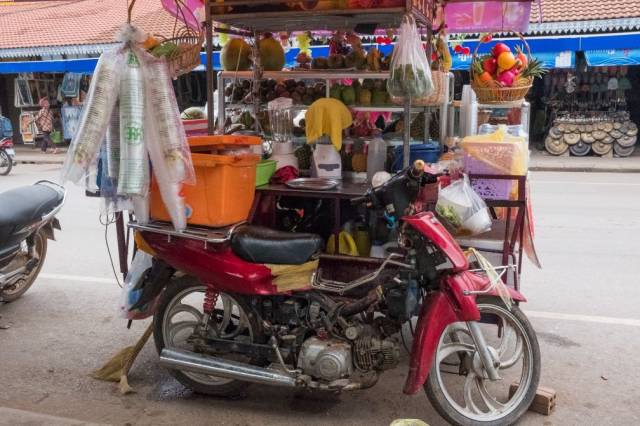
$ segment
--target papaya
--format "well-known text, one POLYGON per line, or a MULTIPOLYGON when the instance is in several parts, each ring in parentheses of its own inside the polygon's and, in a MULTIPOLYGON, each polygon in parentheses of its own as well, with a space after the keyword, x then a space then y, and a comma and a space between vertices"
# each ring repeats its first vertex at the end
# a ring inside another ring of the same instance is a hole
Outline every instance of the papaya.
POLYGON ((250 58, 251 52, 251 48, 242 38, 233 38, 223 47, 220 58, 223 70, 228 71, 245 71, 250 69, 252 63, 250 58))
POLYGON ((261 64, 265 71, 281 71, 285 64, 285 55, 284 50, 280 42, 274 39, 270 33, 266 33, 263 39, 259 43, 259 48, 261 64))

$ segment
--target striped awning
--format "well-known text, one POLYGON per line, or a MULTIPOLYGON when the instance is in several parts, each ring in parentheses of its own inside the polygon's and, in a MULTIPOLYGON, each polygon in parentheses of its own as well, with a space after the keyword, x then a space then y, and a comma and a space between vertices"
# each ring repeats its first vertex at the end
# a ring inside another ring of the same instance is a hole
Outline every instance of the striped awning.
POLYGON ((114 43, 107 43, 105 44, 68 45, 60 46, 28 47, 18 48, 0 49, 0 58, 14 59, 19 58, 29 58, 36 57, 49 58, 65 56, 79 57, 83 57, 99 55, 108 49, 114 46, 114 43))
POLYGON ((579 34, 601 32, 630 31, 640 29, 640 18, 633 18, 609 19, 580 21, 552 22, 530 23, 527 33, 532 35, 541 34, 579 34))

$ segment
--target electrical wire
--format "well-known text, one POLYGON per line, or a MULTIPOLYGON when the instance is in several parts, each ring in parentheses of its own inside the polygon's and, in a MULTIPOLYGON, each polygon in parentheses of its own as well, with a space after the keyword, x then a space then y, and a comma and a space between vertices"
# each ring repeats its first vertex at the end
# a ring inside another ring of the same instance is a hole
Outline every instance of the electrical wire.
POLYGON ((123 289, 123 284, 121 283, 115 268, 115 264, 114 263, 113 258, 108 240, 108 226, 116 222, 115 214, 110 214, 112 215, 107 214, 103 215, 102 214, 98 217, 100 222, 105 228, 104 237, 105 243, 109 258, 113 274, 119 287, 123 289))

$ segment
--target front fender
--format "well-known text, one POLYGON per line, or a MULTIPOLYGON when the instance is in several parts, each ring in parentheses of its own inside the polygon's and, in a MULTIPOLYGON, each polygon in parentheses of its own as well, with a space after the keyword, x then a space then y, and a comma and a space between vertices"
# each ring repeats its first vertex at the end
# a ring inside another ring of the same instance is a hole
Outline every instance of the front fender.
POLYGON ((440 337, 448 325, 457 321, 458 318, 448 297, 443 292, 439 291, 430 294, 424 299, 416 326, 412 347, 409 372, 403 390, 404 394, 415 394, 423 385, 429 373, 440 337))
MULTIPOLYGON (((404 394, 415 394, 424 384, 432 366, 436 350, 441 336, 448 325, 460 321, 480 321, 480 313, 477 307, 475 295, 465 295, 464 291, 481 291, 490 283, 485 276, 465 271, 444 278, 441 285, 441 290, 430 294, 424 299, 418 318, 412 347, 409 372, 403 390, 404 394)), ((518 302, 526 301, 523 295, 510 287, 508 289, 512 299, 518 302)), ((492 297, 499 297, 498 292, 494 289, 481 295, 492 297)))

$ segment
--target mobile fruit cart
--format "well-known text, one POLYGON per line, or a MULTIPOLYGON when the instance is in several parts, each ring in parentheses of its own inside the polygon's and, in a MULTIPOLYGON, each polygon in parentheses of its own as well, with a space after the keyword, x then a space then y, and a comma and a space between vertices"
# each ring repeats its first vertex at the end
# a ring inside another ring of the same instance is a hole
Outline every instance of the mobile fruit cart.
MULTIPOLYGON (((220 3, 206 3, 207 79, 209 85, 208 96, 208 134, 213 135, 215 129, 213 88, 214 78, 212 67, 212 48, 213 22, 219 22, 230 26, 225 31, 254 38, 254 56, 257 60, 252 75, 246 74, 241 77, 251 79, 255 88, 264 77, 281 79, 298 76, 308 79, 322 79, 327 81, 327 90, 331 80, 353 78, 357 79, 366 78, 373 75, 366 72, 327 71, 320 73, 313 71, 301 71, 289 72, 285 71, 263 72, 260 65, 260 56, 257 46, 261 33, 287 30, 338 29, 346 28, 363 31, 373 31, 376 27, 387 28, 399 25, 407 14, 414 16, 417 24, 425 29, 428 36, 431 32, 431 25, 441 4, 437 2, 407 2, 401 6, 378 9, 339 9, 305 10, 292 10, 276 2, 239 0, 220 3), (285 9, 273 11, 247 11, 242 8, 257 5, 275 5, 285 9), (238 7, 232 10, 225 9, 238 7)), ((139 248, 144 252, 152 254, 159 250, 159 255, 175 261, 174 265, 186 265, 192 259, 194 264, 183 269, 202 279, 203 272, 212 261, 218 262, 220 269, 215 268, 214 274, 225 274, 222 268, 226 265, 234 269, 227 274, 228 282, 223 290, 232 292, 234 286, 245 291, 255 290, 259 294, 284 294, 302 288, 281 286, 274 280, 273 284, 261 284, 254 281, 278 276, 280 268, 275 268, 266 260, 260 262, 255 261, 253 267, 245 262, 236 262, 236 257, 224 260, 225 249, 220 248, 229 244, 234 233, 241 228, 236 224, 237 220, 215 228, 201 228, 191 225, 182 230, 175 230, 171 225, 153 221, 147 224, 133 222, 128 225, 142 238, 135 240, 139 248), (179 248, 183 251, 179 253, 175 248, 179 248), (239 270, 246 267, 246 271, 239 270), (190 256, 195 258, 187 260, 190 256), (219 255, 223 257, 215 259, 219 255)), ((316 288, 329 292, 337 293, 340 297, 348 295, 348 291, 369 283, 376 284, 381 280, 388 277, 380 274, 389 264, 394 273, 410 266, 396 260, 393 253, 378 261, 368 257, 361 259, 341 255, 321 257, 319 261, 325 261, 324 269, 316 266, 317 274, 312 274, 310 278, 316 288), (348 273, 361 273, 369 272, 359 277, 355 276, 346 277, 341 275, 348 273), (356 265, 352 271, 343 269, 346 264, 356 265)), ((503 261, 507 261, 509 256, 514 252, 515 246, 519 243, 520 257, 522 253, 524 218, 524 208, 526 204, 525 178, 520 175, 501 175, 493 173, 479 173, 471 178, 479 180, 514 180, 518 182, 516 201, 511 199, 509 193, 506 200, 495 199, 492 207, 506 207, 506 225, 504 233, 503 261), (512 208, 517 208, 516 226, 511 226, 512 208)), ((225 348, 232 351, 237 350, 250 353, 254 356, 278 355, 277 362, 288 374, 245 366, 244 374, 253 381, 261 383, 276 383, 289 386, 303 385, 293 375, 301 376, 299 371, 287 370, 279 349, 278 336, 288 344, 296 345, 299 336, 284 334, 280 335, 269 329, 273 333, 269 344, 254 345, 253 342, 239 341, 225 348)), ((181 352, 170 347, 174 337, 172 333, 166 334, 161 333, 159 347, 164 347, 160 361, 179 375, 179 380, 189 383, 194 383, 194 387, 198 387, 205 370, 215 376, 225 374, 228 379, 237 378, 237 373, 223 373, 232 364, 209 360, 208 370, 192 364, 198 356, 181 352), (190 376, 181 370, 189 371, 190 376)), ((308 381, 309 386, 321 389, 359 389, 368 387, 374 384, 367 380, 352 383, 339 378, 348 375, 350 363, 342 359, 349 351, 340 351, 338 362, 327 358, 328 370, 315 366, 313 361, 307 365, 300 361, 299 365, 303 365, 305 369, 331 381, 328 385, 324 383, 314 381, 312 377, 301 379, 308 381)), ((365 369, 371 367, 375 361, 381 371, 395 364, 397 356, 390 340, 372 341, 359 328, 349 329, 349 324, 340 325, 349 331, 350 339, 361 343, 358 339, 366 337, 367 343, 362 345, 358 356, 363 355, 365 369), (378 360, 367 358, 374 353, 378 360)), ((236 326, 240 328, 246 326, 253 327, 253 324, 245 324, 244 319, 249 318, 249 323, 252 317, 248 316, 244 306, 227 294, 219 301, 220 290, 206 289, 204 306, 205 312, 204 317, 206 324, 212 316, 219 315, 213 311, 218 302, 222 302, 225 315, 222 320, 227 321, 227 325, 219 330, 220 334, 229 332, 234 338, 238 336, 237 331, 229 331, 227 326, 231 327, 230 317, 226 319, 226 310, 229 303, 239 312, 234 318, 238 320, 236 326)), ((519 406, 522 400, 532 399, 538 379, 532 379, 536 374, 529 364, 526 374, 522 375, 523 382, 513 384, 508 399, 514 397, 518 406, 518 418, 528 406, 519 406)), ((253 235, 250 228, 246 233, 245 241, 257 241, 259 245, 248 242, 246 246, 233 247, 239 252, 244 251, 244 259, 254 257, 264 259, 275 259, 279 256, 275 247, 272 253, 267 253, 271 247, 262 240, 260 236, 253 235), (256 247, 262 247, 261 253, 256 252, 256 247)), ((401 107, 382 106, 381 109, 399 111, 405 115, 405 124, 403 138, 403 161, 405 166, 409 166, 411 157, 410 144, 410 118, 413 108, 410 95, 401 107)), ((312 248, 311 253, 323 244, 307 235, 297 240, 293 237, 287 237, 291 243, 288 248, 299 247, 302 253, 296 253, 294 249, 286 255, 302 259, 301 263, 305 263, 305 252, 312 248), (303 242, 304 237, 310 240, 303 242)), ((128 246, 124 233, 123 218, 121 212, 117 220, 121 266, 122 273, 126 273, 128 246)), ((357 190, 339 191, 333 196, 336 209, 334 228, 340 226, 340 200, 364 194, 364 186, 359 194, 357 190)), ((261 308, 271 316, 274 312, 274 301, 291 307, 290 313, 297 315, 299 307, 294 299, 288 300, 270 299, 262 301, 261 308)), ((426 378, 425 374, 431 363, 429 362, 420 366, 418 374, 425 377, 415 377, 411 374, 414 380, 408 380, 404 392, 411 393, 419 389, 426 378)), ((481 387, 479 391, 486 407, 491 414, 500 417, 505 409, 495 399, 488 399, 481 387)), ((198 150, 213 151, 208 143, 213 140, 203 136, 201 145, 197 139, 191 140, 192 156, 196 165, 199 160, 198 150)), ((363 308, 361 301, 338 306, 332 314, 342 312, 352 314, 360 312, 363 308)), ((452 260, 456 271, 462 271, 469 266, 463 252, 458 252, 459 258, 452 260)), ((480 410, 469 405, 465 395, 465 407, 458 407, 463 412, 469 412, 473 419, 482 419, 480 410)), ((256 188, 260 192, 271 192, 271 195, 300 195, 293 191, 282 191, 278 188, 256 188)), ((361 295, 366 303, 379 299, 381 288, 378 283, 377 290, 361 295)), ((491 365, 492 353, 482 353, 474 364, 483 365, 491 365)), ((240 145, 255 145, 254 136, 237 136, 236 141, 241 140, 240 145)), ((176 311, 172 305, 161 309, 168 309, 167 315, 177 312, 189 313, 191 311, 178 305, 176 311)), ((325 351, 333 357, 335 349, 326 349, 321 338, 315 345, 320 348, 320 356, 325 351)), ((220 98, 218 119, 224 117, 225 112, 224 107, 225 99, 220 98)), ((314 314, 315 308, 309 307, 312 322, 321 317, 320 311, 314 314)), ((260 109, 259 97, 255 96, 253 106, 256 117, 260 109)), ((453 422, 463 424, 468 420, 460 420, 449 413, 446 417, 453 422)), ((415 168, 404 172, 409 173, 419 173, 417 179, 422 179, 422 169, 415 168)), ((531 346, 527 346, 530 351, 525 356, 535 358, 537 349, 531 346)), ((398 297, 399 306, 404 300, 408 300, 408 293, 400 293, 398 297)), ((419 339, 430 338, 420 333, 426 332, 423 323, 417 335, 419 339)), ((334 229, 334 235, 336 243, 336 252, 339 252, 339 233, 334 229)), ((353 108, 363 111, 372 110, 376 107, 357 106, 353 108)), ((433 226, 439 226, 438 232, 447 233, 436 220, 432 220, 433 226)), ((210 343, 205 335, 204 340, 194 343, 205 346, 210 343)), ((467 283, 472 289, 479 288, 480 282, 467 283)), ((219 144, 227 148, 230 139, 217 139, 224 141, 219 144)), ((313 197, 323 197, 320 193, 311 192, 306 195, 313 197)), ((295 274, 303 273, 308 275, 310 271, 296 269, 295 274)), ((221 73, 218 81, 223 83, 227 74, 221 73)), ((446 105, 436 105, 442 112, 446 112, 446 105)), ((479 321, 479 314, 476 319, 469 318, 470 324, 479 321)), ((152 212, 151 219, 158 218, 158 212, 152 212)), ((363 315, 373 320, 373 312, 363 315)), ((321 337, 326 340, 332 337, 323 333, 321 337)), ((521 354, 516 354, 514 363, 519 361, 521 354)), ((376 77, 385 78, 386 74, 375 74, 376 77)), ((281 234, 275 234, 274 239, 283 238, 281 234)), ((215 182, 215 178, 208 177, 206 181, 215 182)), ((432 379, 429 386, 438 386, 432 379)), ((255 167, 255 164, 246 164, 247 168, 255 167)), ((153 181, 152 183, 152 211, 153 209, 153 181)), ((469 336, 477 336, 472 329, 469 336)), ((168 214, 161 218, 167 222, 168 214)), ((442 129, 447 128, 446 123, 442 123, 442 129)), ((455 340, 450 345, 458 347, 455 340)), ((466 372, 473 378, 475 373, 466 372)), ((228 194, 224 197, 231 198, 233 194, 228 194)), ((285 352, 284 355, 290 357, 291 353, 285 352)), ((294 346, 286 351, 296 350, 294 346)), ((437 359, 438 365, 444 359, 437 359)), ((485 380, 478 375, 477 380, 485 380)), ((332 332, 332 324, 328 331, 332 332)), ((219 85, 218 90, 224 89, 219 85)), ((425 213, 430 217, 431 213, 425 213)))

